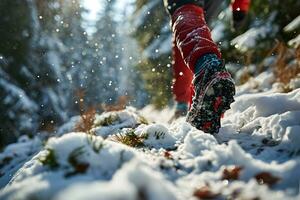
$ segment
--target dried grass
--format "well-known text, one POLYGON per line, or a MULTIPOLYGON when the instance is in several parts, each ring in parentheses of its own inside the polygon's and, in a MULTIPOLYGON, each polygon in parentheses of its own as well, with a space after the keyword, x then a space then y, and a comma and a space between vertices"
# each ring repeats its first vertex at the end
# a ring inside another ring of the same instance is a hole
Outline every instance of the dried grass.
POLYGON ((42 163, 45 166, 47 166, 51 169, 55 169, 59 167, 59 164, 58 164, 55 152, 53 149, 48 149, 50 148, 46 149, 47 153, 44 156, 39 158, 38 161, 42 163))
POLYGON ((84 91, 80 90, 82 91, 78 91, 77 95, 79 99, 79 104, 78 102, 80 114, 81 119, 79 123, 75 126, 75 131, 82 132, 84 132, 88 134, 94 135, 94 134, 91 130, 93 127, 96 116, 96 107, 93 106, 86 109, 84 105, 84 91))
POLYGON ((130 98, 129 96, 120 96, 118 99, 118 100, 115 104, 111 105, 105 104, 101 104, 102 109, 106 112, 117 111, 123 110, 125 109, 128 102, 130 98))
POLYGON ((239 84, 242 85, 248 82, 252 77, 249 71, 249 68, 246 66, 241 75, 239 79, 239 84))
POLYGON ((300 75, 300 47, 294 50, 292 49, 288 49, 286 45, 282 42, 278 44, 276 49, 277 59, 275 63, 274 70, 274 74, 277 82, 282 83, 284 86, 284 91, 282 92, 289 92, 292 90, 289 86, 290 81, 300 75), (288 61, 295 59, 298 61, 294 64, 289 64, 288 61))
POLYGON ((144 134, 140 136, 136 134, 135 133, 133 129, 130 129, 124 133, 120 133, 115 135, 111 137, 111 140, 116 142, 124 144, 131 147, 135 147, 139 148, 140 147, 144 147, 144 140, 148 138, 147 134, 144 134))
MULTIPOLYGON (((287 47, 284 42, 276 41, 276 42, 273 48, 269 51, 267 53, 264 57, 267 58, 274 54, 277 57, 273 66, 273 71, 276 81, 283 84, 283 92, 288 92, 292 90, 289 86, 290 81, 295 78, 300 76, 300 45, 297 49, 289 48, 287 47), (289 62, 293 60, 296 59, 296 62, 292 64, 289 62)), ((247 67, 246 67, 243 73, 240 78, 239 82, 242 84, 246 83, 252 77, 247 67)), ((245 56, 245 66, 249 66, 252 62, 252 54, 248 52, 245 56)), ((257 65, 257 69, 258 73, 262 72, 264 68, 263 66, 263 62, 257 65)))
POLYGON ((116 122, 120 121, 120 119, 118 115, 116 114, 110 114, 110 115, 106 117, 99 121, 97 120, 94 125, 95 127, 102 126, 110 126, 116 124, 116 122))

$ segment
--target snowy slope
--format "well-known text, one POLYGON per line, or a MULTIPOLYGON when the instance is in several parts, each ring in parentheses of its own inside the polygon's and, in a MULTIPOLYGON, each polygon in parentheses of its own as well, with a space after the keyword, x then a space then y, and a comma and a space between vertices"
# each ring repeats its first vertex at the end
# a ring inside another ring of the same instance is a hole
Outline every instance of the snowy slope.
MULTIPOLYGON (((160 118, 159 122, 147 124, 146 120, 132 107, 120 112, 107 113, 97 116, 89 133, 72 132, 75 125, 81 118, 75 117, 45 143, 38 137, 31 139, 23 137, 18 143, 8 146, 0 155, 0 192, 0 199, 41 199, 45 200, 84 199, 94 200, 127 199, 151 199, 155 200, 192 199, 270 199, 274 200, 291 199, 299 199, 300 165, 300 89, 296 89, 289 93, 278 93, 276 85, 272 85, 268 73, 264 73, 241 87, 237 88, 236 102, 232 104, 232 108, 226 113, 222 122, 223 126, 218 135, 213 136, 194 129, 183 119, 179 119, 171 124, 166 123, 169 118, 165 120, 158 117, 159 113, 153 111, 149 108, 143 110, 143 115, 150 119, 160 118)), ((161 114, 168 117, 169 110, 161 114)))

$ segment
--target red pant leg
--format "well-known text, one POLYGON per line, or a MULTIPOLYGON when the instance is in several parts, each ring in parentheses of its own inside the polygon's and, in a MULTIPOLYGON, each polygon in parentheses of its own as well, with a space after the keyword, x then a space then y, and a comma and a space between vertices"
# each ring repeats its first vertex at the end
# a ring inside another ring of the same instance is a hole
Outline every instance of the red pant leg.
POLYGON ((193 74, 191 70, 187 67, 182 57, 180 52, 175 43, 174 41, 173 43, 173 64, 172 62, 173 68, 173 78, 174 76, 173 85, 173 92, 175 99, 175 101, 180 102, 184 102, 190 104, 192 97, 192 93, 193 91, 192 86, 193 74))
POLYGON ((219 50, 217 45, 212 41, 210 30, 207 25, 204 18, 204 12, 202 8, 198 6, 191 4, 186 4, 176 10, 172 16, 172 28, 173 34, 175 38, 175 42, 186 65, 194 72, 194 67, 197 60, 202 56, 206 54, 211 53, 215 54, 219 57, 221 57, 221 54, 219 50))
POLYGON ((235 11, 241 11, 248 12, 250 5, 250 0, 235 0, 232 4, 232 10, 235 11))
POLYGON ((213 41, 211 37, 210 31, 205 21, 204 16, 203 10, 201 7, 191 4, 187 4, 179 8, 178 8, 172 16, 172 28, 174 40, 173 47, 173 56, 174 64, 173 62, 174 75, 175 81, 173 87, 173 91, 176 101, 181 102, 187 102, 191 103, 194 90, 192 84, 194 67, 196 62, 201 56, 209 53, 213 53, 220 57, 222 56, 217 46, 213 41))

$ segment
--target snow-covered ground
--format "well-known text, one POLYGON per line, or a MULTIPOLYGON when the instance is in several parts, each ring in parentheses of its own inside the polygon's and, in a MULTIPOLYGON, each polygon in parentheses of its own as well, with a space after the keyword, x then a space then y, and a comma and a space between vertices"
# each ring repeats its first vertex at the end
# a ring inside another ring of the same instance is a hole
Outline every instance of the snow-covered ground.
POLYGON ((75 117, 56 132, 45 142, 39 135, 32 139, 25 137, 20 138, 19 142, 8 146, 0 155, 0 199, 24 199, 63 200, 68 199, 79 200, 144 199, 158 200, 191 199, 264 199, 268 200, 299 199, 300 173, 300 89, 295 89, 288 93, 278 93, 278 85, 272 83, 271 73, 266 72, 242 86, 238 87, 236 99, 222 121, 222 127, 219 134, 215 135, 206 134, 192 127, 181 118, 171 124, 167 123, 171 116, 171 110, 166 110, 161 113, 153 110, 150 106, 140 112, 128 107, 125 111, 108 113, 97 115, 92 128, 87 133, 79 132, 74 132, 74 128, 79 121, 80 117, 75 117))

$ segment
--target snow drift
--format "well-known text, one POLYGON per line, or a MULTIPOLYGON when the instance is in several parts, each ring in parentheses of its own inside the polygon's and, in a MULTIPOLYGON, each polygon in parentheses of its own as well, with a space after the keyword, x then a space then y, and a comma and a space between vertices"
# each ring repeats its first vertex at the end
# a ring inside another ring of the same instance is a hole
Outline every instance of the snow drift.
POLYGON ((32 139, 25 137, 20 138, 19 142, 8 146, 0 155, 0 199, 41 199, 45 200, 82 199, 151 199, 155 200, 196 199, 299 199, 300 165, 300 88, 288 93, 278 93, 274 88, 267 92, 262 90, 256 91, 258 87, 266 87, 266 81, 262 81, 251 90, 251 82, 238 88, 238 95, 230 110, 225 115, 219 135, 212 135, 206 134, 192 127, 181 118, 171 124, 163 122, 157 123, 146 122, 150 118, 155 119, 152 111, 142 112, 146 119, 135 109, 129 108, 123 111, 106 113, 96 116, 93 126, 89 133, 79 132, 74 132, 75 125, 81 120, 77 117, 73 118, 45 142, 38 136, 32 139))

